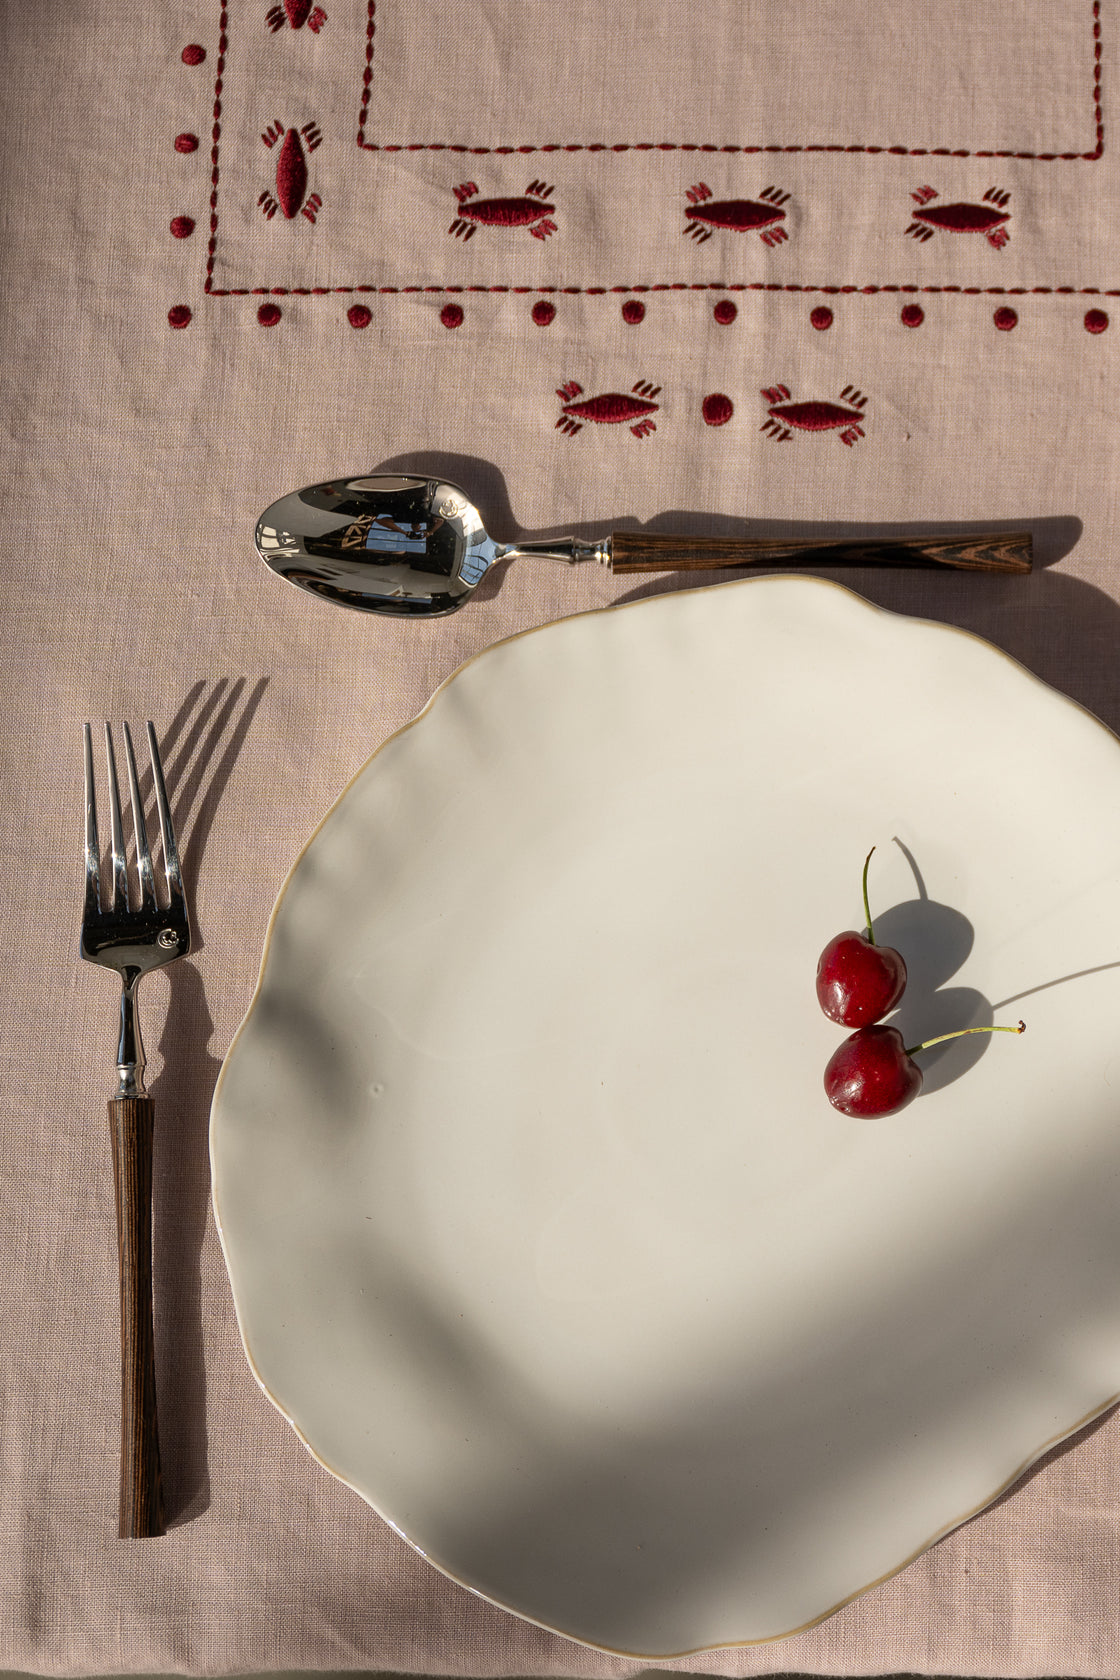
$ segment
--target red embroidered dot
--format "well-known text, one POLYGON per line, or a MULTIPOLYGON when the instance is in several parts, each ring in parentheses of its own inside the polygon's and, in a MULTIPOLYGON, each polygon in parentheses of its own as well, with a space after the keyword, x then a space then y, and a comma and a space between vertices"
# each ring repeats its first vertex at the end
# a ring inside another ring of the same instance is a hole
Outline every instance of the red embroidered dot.
POLYGON ((181 55, 183 63, 189 66, 196 66, 204 62, 206 55, 205 48, 195 42, 184 47, 181 55))
POLYGON ((824 331, 829 329, 833 323, 834 318, 833 311, 826 306, 821 305, 813 309, 810 315, 810 323, 817 331, 824 331))
POLYGON ((1092 334, 1101 334, 1109 327, 1109 316, 1105 311, 1095 308, 1089 310, 1085 315, 1083 323, 1086 331, 1092 334))
POLYGON ((704 398, 702 405, 702 415, 706 424, 713 427, 725 425, 732 417, 734 410, 731 400, 723 393, 712 393, 704 398))
POLYGON ((350 307, 347 312, 347 318, 352 328, 359 330, 368 327, 372 319, 372 312, 366 305, 356 304, 350 307))
POLYGON ((197 150, 199 145, 199 138, 192 133, 184 132, 176 136, 174 143, 175 150, 182 154, 190 154, 197 150))
POLYGON ((194 220, 187 216, 176 216, 170 223, 170 232, 175 239, 187 239, 193 233, 195 226, 194 220))
POLYGON ((258 323, 265 327, 271 327, 277 324, 282 318, 282 310, 276 303, 266 303, 261 305, 257 312, 258 323))
POLYGON ((168 321, 171 328, 181 329, 186 327, 192 319, 192 313, 189 307, 184 305, 178 305, 171 308, 168 313, 168 321))
POLYGON ((549 326, 556 317, 556 306, 549 301, 541 300, 532 305, 531 317, 534 323, 541 327, 549 326))
POLYGON ((997 329, 1001 331, 1012 331, 1018 323, 1018 313, 1012 308, 1004 306, 994 311, 993 322, 997 329))
POLYGON ((646 312, 646 306, 638 300, 630 299, 623 304, 621 311, 623 321, 629 324, 638 324, 644 319, 646 312))
POLYGON ((459 304, 448 303, 443 307, 440 317, 441 323, 450 330, 458 327, 464 322, 464 311, 459 304))
POLYGON ((909 328, 917 328, 925 321, 924 311, 921 306, 915 303, 911 303, 904 306, 900 313, 900 319, 903 325, 909 328))
POLYGON ((729 299, 723 299, 714 306, 713 315, 716 322, 722 325, 731 324, 737 317, 737 307, 734 302, 729 299))

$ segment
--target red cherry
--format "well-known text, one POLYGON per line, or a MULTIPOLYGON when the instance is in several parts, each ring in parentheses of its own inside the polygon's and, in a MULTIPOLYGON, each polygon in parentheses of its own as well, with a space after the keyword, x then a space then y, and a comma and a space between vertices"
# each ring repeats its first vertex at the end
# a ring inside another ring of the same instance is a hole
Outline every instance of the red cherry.
POLYGON ((940 1035, 908 1050, 897 1028, 879 1024, 861 1028, 844 1040, 829 1060, 824 1074, 824 1088, 829 1101, 835 1108, 850 1116, 862 1118, 888 1115, 905 1107, 920 1091, 923 1081, 922 1071, 913 1060, 913 1056, 937 1043, 973 1033, 990 1032, 1023 1033, 1026 1024, 1020 1021, 1016 1027, 976 1027, 940 1035))
POLYGON ((847 930, 826 944, 818 962, 816 974, 816 992, 822 1010, 832 1021, 851 1027, 866 1027, 879 1020, 897 1005, 907 983, 907 972, 904 960, 895 948, 875 945, 865 934, 847 930))
POLYGON ((824 1078, 825 1091, 831 1104, 842 1112, 854 1117, 871 1117, 893 1113, 905 1106, 918 1094, 923 1082, 922 1072, 907 1051, 901 1034, 896 1028, 880 1024, 862 1027, 842 1042, 828 1062, 824 1078))
POLYGON ((867 894, 867 876, 873 847, 864 864, 862 885, 866 924, 866 932, 845 931, 829 942, 822 952, 817 965, 816 990, 819 1003, 826 1016, 839 1024, 857 1028, 867 1026, 879 1020, 897 1004, 907 984, 907 970, 901 954, 892 947, 877 945, 874 939, 867 894))

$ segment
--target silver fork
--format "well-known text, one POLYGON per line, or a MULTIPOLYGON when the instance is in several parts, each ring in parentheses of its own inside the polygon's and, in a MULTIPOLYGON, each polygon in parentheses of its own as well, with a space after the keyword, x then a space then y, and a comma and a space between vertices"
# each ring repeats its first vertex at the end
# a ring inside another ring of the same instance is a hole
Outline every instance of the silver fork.
POLYGON ((111 854, 107 895, 102 889, 90 725, 84 725, 85 779, 85 898, 79 951, 83 958, 114 970, 122 980, 117 1060, 118 1088, 108 1103, 114 1169, 119 1255, 121 1320, 121 1443, 119 1537, 146 1538, 164 1533, 154 1372, 151 1251, 153 1101, 144 1087, 145 1059, 136 1006, 141 976, 188 953, 190 930, 180 865, 153 724, 146 723, 166 885, 166 905, 158 901, 131 736, 124 725, 125 754, 135 837, 140 904, 130 908, 127 862, 112 732, 105 724, 111 830, 111 854))

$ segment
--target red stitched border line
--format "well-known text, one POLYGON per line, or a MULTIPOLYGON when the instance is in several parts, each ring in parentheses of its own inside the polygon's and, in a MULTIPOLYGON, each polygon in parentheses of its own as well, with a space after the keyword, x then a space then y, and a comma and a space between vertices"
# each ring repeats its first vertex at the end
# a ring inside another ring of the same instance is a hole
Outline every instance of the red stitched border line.
POLYGON ((210 232, 207 250, 206 277, 204 291, 216 295, 226 295, 213 288, 212 283, 217 241, 218 219, 218 192, 220 176, 219 149, 221 131, 222 97, 225 62, 228 49, 228 0, 221 0, 219 23, 219 44, 212 116, 211 155, 210 232))
POLYGON ((1093 67, 1092 90, 1096 143, 1093 151, 1048 153, 999 149, 969 150, 944 147, 908 147, 900 145, 819 143, 734 145, 728 144, 640 141, 621 143, 580 142, 482 146, 445 142, 406 142, 386 144, 366 140, 365 131, 371 97, 377 0, 368 0, 366 55, 357 142, 360 149, 387 153, 439 151, 469 155, 507 155, 586 152, 594 154, 615 154, 629 152, 688 152, 736 155, 829 153, 891 156, 1013 159, 1033 161, 1099 161, 1104 151, 1104 128, 1101 91, 1101 47, 1100 0, 1092 0, 1093 67))
MULTIPOLYGON (((204 293, 216 297, 259 296, 320 296, 362 294, 387 296, 463 294, 599 296, 669 292, 757 292, 871 296, 879 294, 993 296, 1120 296, 1120 288, 1056 286, 1017 287, 898 284, 834 285, 755 281, 733 282, 662 282, 604 286, 532 286, 467 284, 382 286, 366 283, 321 287, 284 286, 220 287, 213 285, 217 242, 223 81, 229 41, 229 0, 221 0, 211 143, 210 227, 204 293)), ((731 153, 837 151, 916 156, 1009 157, 1039 161, 1096 161, 1103 155, 1105 135, 1101 99, 1101 45, 1100 0, 1092 0, 1094 55, 1093 97, 1098 145, 1092 153, 1037 154, 1004 152, 976 152, 867 146, 769 146, 749 147, 657 144, 471 148, 438 144, 381 147, 365 142, 360 129, 357 144, 366 150, 401 151, 434 150, 492 152, 670 150, 731 153)), ((363 79, 362 124, 369 105, 376 0, 368 0, 367 51, 363 79)))
POLYGON ((482 294, 588 296, 698 291, 811 293, 829 295, 852 295, 903 294, 908 295, 953 294, 968 296, 1120 296, 1120 288, 1053 286, 1021 287, 978 287, 899 284, 867 285, 809 285, 760 282, 662 282, 658 283, 604 286, 531 286, 470 284, 378 286, 367 282, 327 287, 269 286, 219 288, 206 285, 211 296, 322 296, 348 294, 403 295, 482 294))

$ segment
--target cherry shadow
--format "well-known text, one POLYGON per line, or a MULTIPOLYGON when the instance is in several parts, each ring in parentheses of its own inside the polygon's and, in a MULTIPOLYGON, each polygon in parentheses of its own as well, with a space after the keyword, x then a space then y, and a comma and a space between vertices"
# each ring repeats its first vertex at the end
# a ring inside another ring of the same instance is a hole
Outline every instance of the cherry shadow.
MULTIPOLYGON (((992 1026, 995 1008, 976 988, 946 985, 967 960, 976 939, 973 925, 957 908, 931 899, 912 851, 896 838, 894 844, 902 851, 915 877, 918 896, 895 905, 874 917, 875 942, 901 951, 907 967, 907 983, 901 1004, 888 1023, 899 1030, 908 1047, 963 1028, 992 1026)), ((972 1069, 990 1046, 991 1035, 976 1034, 935 1046, 922 1053, 923 1095, 943 1088, 972 1069)))
MULTIPOLYGON (((908 1046, 966 1027, 987 1027, 996 1024, 996 1016, 1034 994, 1120 967, 1120 960, 1097 964, 1069 973, 1047 978, 1008 997, 991 1002, 975 988, 945 985, 965 962, 974 944, 974 930, 967 917, 951 906, 930 899, 918 863, 909 848, 895 836, 893 843, 902 851, 914 875, 919 896, 891 907, 874 918, 876 942, 901 950, 907 965, 907 986, 901 1004, 888 1023, 897 1027, 908 1046)), ((973 1067, 992 1045, 991 1034, 974 1034, 922 1052, 923 1095, 945 1087, 973 1067)), ((1016 1023, 1008 1018, 997 1023, 1010 1026, 1016 1023)))
MULTIPOLYGON (((992 1026, 995 1012, 989 1000, 974 987, 946 985, 963 964, 974 944, 974 930, 968 918, 951 906, 922 896, 891 907, 875 918, 875 942, 894 947, 903 953, 907 969, 907 986, 899 1006, 887 1023, 897 1028, 908 1047, 966 1028, 992 1026)), ((919 1064, 923 1073, 922 1096, 943 1089, 974 1067, 990 1046, 992 1035, 976 1034, 931 1047, 922 1053, 919 1064)))
MULTIPOLYGON (((931 899, 914 854, 897 836, 894 841, 913 871, 918 896, 895 905, 875 917, 875 941, 902 951, 907 969, 907 985, 900 1006, 888 1022, 899 1030, 908 1047, 967 1028, 993 1026, 997 1008, 977 988, 946 985, 967 959, 975 942, 975 930, 966 916, 954 907, 931 899)), ((920 1064, 923 1074, 922 1096, 942 1089, 971 1070, 991 1046, 992 1034, 977 1033, 923 1050, 920 1064)))

